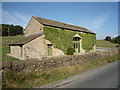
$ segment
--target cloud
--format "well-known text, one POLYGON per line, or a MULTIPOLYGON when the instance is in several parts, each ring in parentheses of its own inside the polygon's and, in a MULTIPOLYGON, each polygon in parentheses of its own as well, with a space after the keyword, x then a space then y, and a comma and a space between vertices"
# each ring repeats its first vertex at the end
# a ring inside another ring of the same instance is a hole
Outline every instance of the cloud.
POLYGON ((103 24, 104 26, 104 24, 110 16, 110 13, 112 12, 105 12, 107 13, 103 13, 103 14, 99 16, 94 20, 93 21, 91 24, 92 24, 92 28, 94 29, 98 29, 102 27, 103 24))
POLYGON ((31 17, 32 16, 25 13, 21 13, 13 11, 10 12, 6 10, 2 10, 2 23, 9 24, 17 25, 21 25, 21 26, 25 27, 26 23, 27 24, 31 17))

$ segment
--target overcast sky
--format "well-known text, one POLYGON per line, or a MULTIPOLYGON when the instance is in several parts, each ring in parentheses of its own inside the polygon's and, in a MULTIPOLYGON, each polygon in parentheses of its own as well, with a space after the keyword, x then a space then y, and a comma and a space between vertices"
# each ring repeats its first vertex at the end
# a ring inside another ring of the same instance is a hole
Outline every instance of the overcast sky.
POLYGON ((97 37, 97 39, 103 39, 107 36, 109 35, 113 37, 117 36, 118 34, 118 3, 116 2, 78 2, 15 2, 3 2, 2 5, 2 23, 7 24, 20 25, 24 27, 28 24, 29 20, 30 20, 31 16, 36 16, 53 20, 66 23, 84 27, 96 33, 97 37))

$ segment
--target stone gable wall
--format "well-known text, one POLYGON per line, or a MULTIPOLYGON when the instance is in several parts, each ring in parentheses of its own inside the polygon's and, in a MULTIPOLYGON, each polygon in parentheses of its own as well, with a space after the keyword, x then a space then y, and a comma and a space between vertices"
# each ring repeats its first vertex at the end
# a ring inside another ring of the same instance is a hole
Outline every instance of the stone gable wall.
POLYGON ((10 46, 10 54, 9 55, 14 57, 17 58, 21 59, 22 57, 21 52, 22 54, 21 49, 21 47, 19 46, 10 46))
POLYGON ((43 35, 39 37, 24 45, 23 46, 23 53, 24 59, 38 58, 40 59, 44 57, 44 56, 48 56, 47 55, 45 52, 46 50, 44 38, 44 35, 43 35))
POLYGON ((43 32, 43 25, 39 23, 36 19, 32 17, 28 24, 27 25, 25 29, 25 37, 26 37, 32 34, 43 32))

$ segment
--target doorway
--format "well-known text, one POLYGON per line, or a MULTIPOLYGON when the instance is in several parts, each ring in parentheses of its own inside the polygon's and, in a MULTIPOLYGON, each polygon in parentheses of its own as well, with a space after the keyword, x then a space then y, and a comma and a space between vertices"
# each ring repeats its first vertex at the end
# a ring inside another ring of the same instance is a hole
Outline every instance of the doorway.
POLYGON ((76 53, 79 53, 80 51, 80 38, 78 37, 74 37, 73 40, 73 46, 76 53))
POLYGON ((52 54, 52 44, 47 44, 48 46, 48 56, 51 56, 52 54))

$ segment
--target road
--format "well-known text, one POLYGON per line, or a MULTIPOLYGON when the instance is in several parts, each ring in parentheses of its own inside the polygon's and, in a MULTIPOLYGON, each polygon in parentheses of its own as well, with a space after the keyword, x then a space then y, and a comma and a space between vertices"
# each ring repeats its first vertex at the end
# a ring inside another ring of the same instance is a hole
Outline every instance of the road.
POLYGON ((114 62, 109 64, 103 65, 95 69, 93 69, 91 70, 78 75, 68 78, 67 79, 56 82, 46 85, 41 86, 40 88, 118 88, 118 61, 114 62))
POLYGON ((112 48, 106 48, 100 47, 96 47, 96 50, 101 51, 105 51, 117 49, 118 51, 118 47, 112 48))
POLYGON ((99 68, 88 73, 86 73, 82 75, 80 75, 78 79, 73 82, 57 87, 60 88, 117 88, 118 86, 118 63, 116 62, 109 64, 99 68))

